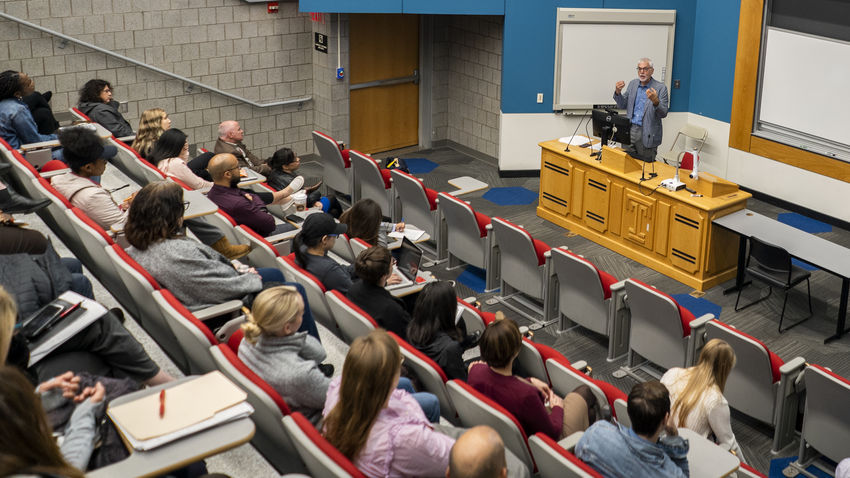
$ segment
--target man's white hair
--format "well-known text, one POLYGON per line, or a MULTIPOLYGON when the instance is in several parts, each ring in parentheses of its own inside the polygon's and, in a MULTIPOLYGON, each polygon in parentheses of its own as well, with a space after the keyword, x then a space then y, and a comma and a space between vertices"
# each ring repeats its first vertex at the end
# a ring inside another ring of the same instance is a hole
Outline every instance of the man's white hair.
POLYGON ((218 137, 223 138, 226 136, 232 131, 238 128, 238 122, 232 120, 228 120, 221 123, 218 128, 218 137))
POLYGON ((654 65, 652 60, 650 58, 644 57, 639 59, 638 64, 639 64, 642 62, 648 63, 649 67, 654 69, 654 65))

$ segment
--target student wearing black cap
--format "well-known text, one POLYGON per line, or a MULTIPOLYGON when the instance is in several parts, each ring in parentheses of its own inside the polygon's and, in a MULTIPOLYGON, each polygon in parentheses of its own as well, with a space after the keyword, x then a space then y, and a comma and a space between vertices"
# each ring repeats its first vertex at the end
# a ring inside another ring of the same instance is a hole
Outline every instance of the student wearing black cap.
POLYGON ((327 252, 333 248, 337 237, 347 231, 347 225, 336 222, 333 217, 325 213, 315 213, 308 216, 304 222, 300 233, 294 238, 293 245, 296 263, 312 274, 329 290, 338 290, 345 295, 351 286, 355 274, 353 265, 343 266, 327 255, 327 252))

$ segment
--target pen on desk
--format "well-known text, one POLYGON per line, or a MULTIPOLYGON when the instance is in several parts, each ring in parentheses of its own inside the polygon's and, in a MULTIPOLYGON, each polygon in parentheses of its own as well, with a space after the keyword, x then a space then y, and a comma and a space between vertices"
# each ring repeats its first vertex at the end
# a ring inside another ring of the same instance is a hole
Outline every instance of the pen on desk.
POLYGON ((125 184, 123 185, 110 190, 109 191, 110 194, 125 188, 129 187, 129 184, 125 184))
POLYGON ((59 319, 60 319, 64 318, 74 311, 81 307, 82 301, 79 302, 73 305, 68 309, 62 313, 60 314, 59 319))
POLYGON ((159 398, 159 417, 162 418, 164 417, 165 409, 165 391, 164 389, 160 391, 159 398))
POLYGON ((398 163, 398 158, 394 158, 386 167, 387 169, 391 169, 392 167, 398 163))

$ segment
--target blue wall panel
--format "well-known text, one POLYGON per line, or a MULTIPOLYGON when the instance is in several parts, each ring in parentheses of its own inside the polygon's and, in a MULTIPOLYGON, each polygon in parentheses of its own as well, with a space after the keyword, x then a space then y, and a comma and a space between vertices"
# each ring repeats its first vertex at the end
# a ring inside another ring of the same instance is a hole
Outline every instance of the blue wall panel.
POLYGON ((740 7, 740 0, 696 0, 696 25, 694 37, 692 73, 691 72, 690 98, 688 111, 725 122, 730 122, 740 7))
MULTIPOLYGON (((682 80, 682 88, 671 91, 671 111, 688 111, 689 87, 694 29, 695 5, 693 1, 673 0, 539 0, 532 2, 521 0, 506 0, 501 110, 505 113, 538 113, 551 112, 554 77, 554 64, 556 33, 556 8, 582 8, 675 9, 677 13, 674 46, 673 78, 682 80), (543 92, 546 99, 543 104, 536 104, 537 92, 543 92)), ((588 43, 588 74, 592 74, 592 64, 599 59, 599 52, 594 52, 588 43)))
POLYGON ((403 13, 414 14, 452 14, 475 15, 503 15, 505 11, 505 7, 504 0, 403 0, 403 13))
POLYGON ((348 13, 402 13, 402 0, 299 0, 299 12, 348 13))

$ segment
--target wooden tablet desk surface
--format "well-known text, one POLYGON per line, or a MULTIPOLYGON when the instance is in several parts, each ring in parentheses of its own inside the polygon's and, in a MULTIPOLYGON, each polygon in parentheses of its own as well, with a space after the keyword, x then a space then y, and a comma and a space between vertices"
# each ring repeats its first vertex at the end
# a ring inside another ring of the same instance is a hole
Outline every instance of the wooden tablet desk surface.
POLYGON ((555 140, 542 143, 540 193, 537 215, 572 231, 698 290, 705 290, 736 276, 737 238, 735 234, 712 224, 712 220, 744 208, 751 194, 738 189, 738 185, 706 173, 700 173, 700 180, 691 180, 683 170, 679 178, 702 197, 694 197, 684 189, 673 192, 659 187, 660 181, 675 176, 675 168, 660 162, 646 164, 647 178, 654 165, 657 177, 641 182, 641 163, 620 150, 602 147, 602 162, 590 156, 589 148, 572 147, 565 153, 565 144, 555 140))

